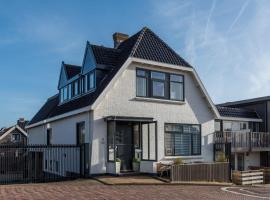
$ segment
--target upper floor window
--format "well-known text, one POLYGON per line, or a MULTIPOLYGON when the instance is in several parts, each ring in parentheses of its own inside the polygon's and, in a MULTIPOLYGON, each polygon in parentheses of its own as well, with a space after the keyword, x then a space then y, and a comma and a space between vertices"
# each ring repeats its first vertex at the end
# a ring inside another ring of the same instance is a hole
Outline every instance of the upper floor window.
POLYGON ((170 75, 170 99, 176 100, 180 100, 183 101, 184 99, 184 83, 183 76, 179 75, 170 75))
POLYGON ((166 78, 165 73, 155 72, 151 72, 151 76, 152 90, 152 96, 155 97, 163 97, 164 99, 165 95, 165 84, 166 78))
POLYGON ((137 92, 137 96, 146 97, 147 95, 147 72, 143 70, 137 70, 137 78, 136 82, 137 92))
POLYGON ((21 139, 21 135, 18 133, 14 133, 13 135, 12 133, 11 140, 15 142, 19 142, 21 139))
POLYGON ((173 74, 161 72, 153 71, 142 69, 137 69, 136 74, 136 96, 141 97, 149 97, 174 100, 180 101, 184 101, 184 76, 182 75, 173 74))
POLYGON ((90 72, 92 73, 88 73, 85 77, 86 77, 86 88, 87 90, 85 91, 89 91, 95 88, 95 79, 94 72, 90 72))
POLYGON ((95 72, 93 71, 84 76, 80 76, 82 77, 70 83, 66 86, 60 89, 59 94, 60 92, 59 98, 61 103, 62 103, 71 99, 87 92, 90 91, 95 88, 95 72))

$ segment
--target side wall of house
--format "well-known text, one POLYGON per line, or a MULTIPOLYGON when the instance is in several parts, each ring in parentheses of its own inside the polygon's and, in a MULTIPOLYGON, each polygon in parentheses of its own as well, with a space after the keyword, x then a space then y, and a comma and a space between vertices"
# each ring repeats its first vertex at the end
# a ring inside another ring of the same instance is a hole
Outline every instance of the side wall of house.
MULTIPOLYGON (((119 116, 142 117, 153 117, 157 122, 157 126, 158 142, 157 146, 158 152, 158 161, 163 160, 170 160, 175 157, 166 157, 164 151, 164 123, 171 123, 196 124, 201 124, 202 140, 202 152, 201 156, 191 156, 183 157, 187 162, 198 161, 213 161, 213 144, 214 122, 214 115, 206 101, 191 73, 178 70, 160 68, 156 66, 144 66, 133 63, 121 74, 119 78, 95 110, 93 114, 93 135, 92 160, 91 173, 102 173, 106 172, 107 160, 107 125, 103 118, 107 116, 119 116), (136 67, 174 73, 183 74, 185 77, 185 103, 180 103, 152 102, 144 101, 136 99, 136 67)), ((155 172, 155 162, 145 161, 141 163, 141 172, 155 172)))
MULTIPOLYGON (((77 143, 76 132, 77 123, 85 122, 85 143, 89 143, 91 147, 91 144, 91 112, 85 113, 69 117, 40 126, 33 128, 28 129, 29 139, 27 144, 31 144, 40 145, 38 144, 47 145, 47 128, 51 128, 52 132, 52 145, 57 145, 61 144, 68 145, 74 145, 77 143)), ((68 172, 79 173, 80 171, 80 152, 79 148, 71 147, 72 148, 64 147, 56 148, 47 148, 35 149, 38 151, 43 151, 43 169, 45 172, 57 174, 63 176, 68 172), (60 170, 55 167, 55 163, 58 163, 60 170)), ((88 157, 92 154, 88 152, 92 149, 87 148, 85 152, 88 157)), ((86 157, 85 162, 88 167, 90 158, 86 157)))
POLYGON ((85 142, 88 143, 90 142, 90 117, 89 113, 84 113, 82 114, 81 114, 55 121, 36 127, 28 129, 29 139, 29 144, 46 144, 47 142, 47 129, 51 127, 52 133, 52 144, 76 144, 76 129, 77 123, 84 122, 85 122, 85 132, 86 130, 85 142))

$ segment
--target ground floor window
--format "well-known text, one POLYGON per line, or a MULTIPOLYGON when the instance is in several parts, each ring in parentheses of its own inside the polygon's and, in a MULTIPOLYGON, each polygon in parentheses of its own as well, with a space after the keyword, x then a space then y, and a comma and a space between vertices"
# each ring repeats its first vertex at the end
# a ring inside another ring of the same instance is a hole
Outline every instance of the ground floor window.
POLYGON ((200 155, 201 153, 201 129, 200 125, 177 124, 176 124, 165 124, 165 155, 168 156, 183 156, 200 155))

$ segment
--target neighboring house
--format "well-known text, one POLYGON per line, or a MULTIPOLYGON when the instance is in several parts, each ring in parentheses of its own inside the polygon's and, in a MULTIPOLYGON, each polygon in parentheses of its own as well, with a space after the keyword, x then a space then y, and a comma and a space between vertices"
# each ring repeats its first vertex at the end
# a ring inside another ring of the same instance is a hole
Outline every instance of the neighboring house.
POLYGON ((2 128, 0 131, 0 145, 6 145, 17 144, 15 145, 22 144, 27 144, 27 137, 28 137, 25 127, 27 123, 23 118, 22 118, 17 121, 17 124, 8 128, 2 128))
POLYGON ((94 45, 87 42, 82 67, 62 63, 58 87, 59 93, 49 99, 28 124, 29 144, 87 144, 88 162, 86 164, 89 174, 115 173, 115 162, 117 158, 121 159, 121 172, 132 171, 132 158, 137 157, 141 158, 140 172, 156 173, 156 163, 160 161, 168 161, 180 156, 186 162, 210 162, 214 161, 213 150, 213 136, 215 129, 215 119, 219 119, 219 113, 206 91, 194 68, 190 65, 148 28, 144 28, 131 37, 120 33, 113 34, 115 48, 94 45))
POLYGON ((269 122, 270 112, 270 97, 263 97, 259 98, 245 100, 221 104, 217 106, 221 116, 221 120, 216 121, 216 143, 231 144, 231 151, 232 155, 231 159, 233 168, 239 170, 245 170, 252 166, 259 166, 270 167, 270 132, 269 134, 270 126, 269 122))

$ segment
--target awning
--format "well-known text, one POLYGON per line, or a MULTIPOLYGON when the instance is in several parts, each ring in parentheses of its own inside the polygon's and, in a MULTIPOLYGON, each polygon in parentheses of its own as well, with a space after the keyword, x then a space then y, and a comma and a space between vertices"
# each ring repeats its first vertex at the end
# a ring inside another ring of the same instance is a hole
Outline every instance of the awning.
POLYGON ((121 116, 107 116, 109 117, 105 117, 104 120, 107 121, 122 121, 137 122, 154 122, 154 118, 144 117, 137 117, 121 116))

